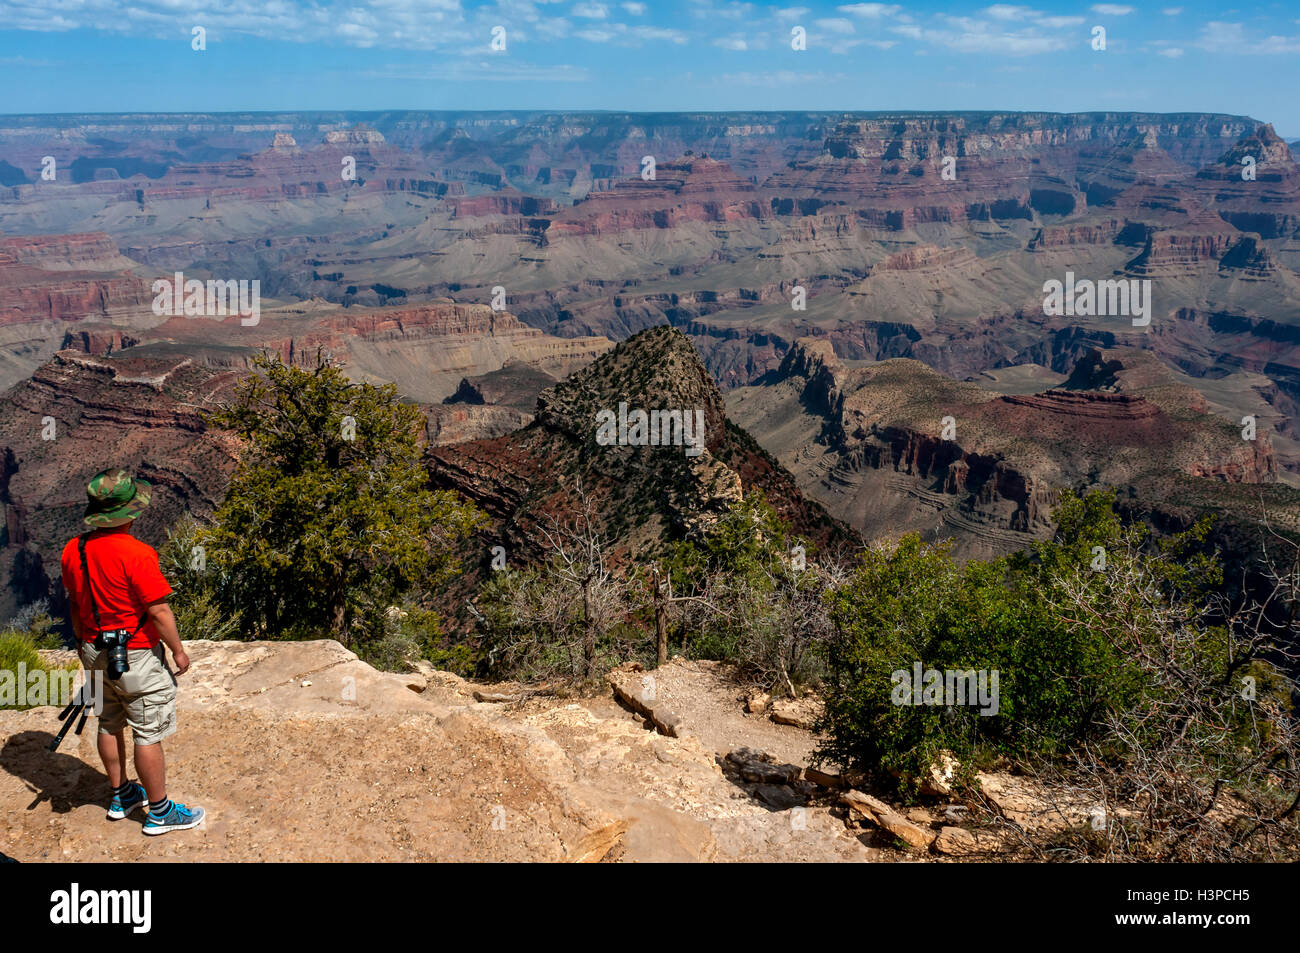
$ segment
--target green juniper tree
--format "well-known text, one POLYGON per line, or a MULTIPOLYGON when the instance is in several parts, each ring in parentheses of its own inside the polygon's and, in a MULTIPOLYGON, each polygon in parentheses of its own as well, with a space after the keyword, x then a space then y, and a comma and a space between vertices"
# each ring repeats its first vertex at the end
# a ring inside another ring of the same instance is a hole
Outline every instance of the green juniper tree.
POLYGON ((211 417, 213 423, 235 433, 247 446, 212 526, 200 534, 210 572, 221 574, 217 596, 247 635, 286 639, 327 632, 345 645, 382 633, 395 604, 414 591, 430 591, 457 571, 453 548, 480 524, 482 514, 452 491, 431 491, 419 457, 419 408, 399 402, 395 386, 351 382, 336 364, 319 356, 313 369, 283 363, 276 355, 254 358, 255 373, 242 382, 231 404, 211 417))

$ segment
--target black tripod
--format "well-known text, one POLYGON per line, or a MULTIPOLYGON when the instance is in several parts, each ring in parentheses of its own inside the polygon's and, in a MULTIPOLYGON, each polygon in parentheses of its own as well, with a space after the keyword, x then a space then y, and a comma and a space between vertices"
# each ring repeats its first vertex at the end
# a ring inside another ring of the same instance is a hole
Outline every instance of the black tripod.
POLYGON ((89 678, 83 685, 61 713, 59 719, 64 722, 63 727, 49 745, 48 750, 52 752, 56 751, 72 726, 77 721, 75 732, 80 737, 90 712, 91 705, 87 691, 89 684, 89 678))

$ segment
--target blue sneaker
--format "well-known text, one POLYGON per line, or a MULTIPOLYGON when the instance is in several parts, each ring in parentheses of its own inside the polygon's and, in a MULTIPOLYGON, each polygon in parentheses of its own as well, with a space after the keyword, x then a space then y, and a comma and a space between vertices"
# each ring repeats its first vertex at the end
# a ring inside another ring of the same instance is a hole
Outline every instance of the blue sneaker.
POLYGON ((143 826, 143 833, 147 835, 158 835, 173 831, 186 830, 197 826, 204 820, 205 812, 202 807, 189 808, 185 805, 178 802, 172 802, 171 810, 163 816, 158 816, 150 811, 143 826))
POLYGON ((124 798, 115 795, 110 804, 107 814, 107 819, 112 820, 124 819, 147 802, 147 795, 143 786, 137 783, 133 787, 133 791, 124 798))

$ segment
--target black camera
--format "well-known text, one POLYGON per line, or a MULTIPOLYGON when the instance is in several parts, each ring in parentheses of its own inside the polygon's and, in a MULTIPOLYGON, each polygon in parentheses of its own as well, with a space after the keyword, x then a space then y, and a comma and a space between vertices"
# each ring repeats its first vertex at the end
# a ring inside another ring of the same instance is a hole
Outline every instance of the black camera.
POLYGON ((106 653, 106 677, 111 680, 119 680, 129 669, 129 663, 127 645, 131 637, 131 633, 124 629, 100 633, 100 646, 106 653))

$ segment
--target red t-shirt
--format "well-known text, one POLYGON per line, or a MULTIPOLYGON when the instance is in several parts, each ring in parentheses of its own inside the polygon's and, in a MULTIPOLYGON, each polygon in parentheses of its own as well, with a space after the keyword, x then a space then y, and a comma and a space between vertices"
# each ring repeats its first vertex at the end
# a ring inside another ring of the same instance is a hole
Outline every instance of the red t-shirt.
MULTIPOLYGON (((161 572, 157 552, 147 544, 136 539, 124 527, 92 531, 86 543, 86 560, 94 598, 100 615, 100 630, 126 629, 134 634, 127 648, 153 649, 161 639, 149 621, 136 632, 147 605, 170 595, 173 591, 161 572)), ((86 579, 81 566, 77 537, 66 544, 61 557, 63 585, 78 607, 83 635, 92 640, 97 629, 90 600, 85 591, 86 579)))

